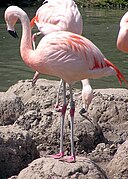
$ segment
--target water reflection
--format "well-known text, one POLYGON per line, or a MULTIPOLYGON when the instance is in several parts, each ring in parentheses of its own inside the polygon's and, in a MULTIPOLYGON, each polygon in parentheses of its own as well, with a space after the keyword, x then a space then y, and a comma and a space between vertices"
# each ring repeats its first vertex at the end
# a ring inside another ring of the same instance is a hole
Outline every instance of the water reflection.
MULTIPOLYGON (((120 19, 123 15, 125 12, 124 10, 92 9, 81 9, 82 17, 83 15, 84 25, 84 30, 83 35, 90 39, 91 40, 99 47, 106 57, 116 65, 118 66, 118 67, 123 73, 126 77, 128 80, 128 74, 127 70, 128 66, 128 54, 124 54, 116 49, 116 40, 119 28, 119 23, 120 19)), ((25 65, 20 56, 19 47, 20 41, 20 37, 18 40, 13 38, 6 32, 6 28, 4 20, 3 15, 5 9, 0 9, 0 34, 1 32, 0 39, 0 91, 4 91, 8 89, 8 87, 15 83, 19 80, 24 79, 30 79, 33 77, 33 73, 34 73, 30 68, 25 65)), ((91 84, 93 88, 103 88, 120 87, 116 78, 117 77, 106 77, 108 78, 104 78, 96 80, 91 80, 91 84)), ((31 19, 35 13, 37 8, 27 8, 25 9, 24 9, 28 14, 31 19)), ((19 36, 21 36, 21 24, 19 23, 16 25, 16 29, 19 36)), ((42 78, 59 79, 57 78, 42 75, 40 77, 42 78)), ((76 87, 80 87, 80 83, 77 83, 76 87)), ((122 87, 126 87, 123 83, 122 87)), ((36 31, 36 27, 33 31, 34 32, 36 31)))

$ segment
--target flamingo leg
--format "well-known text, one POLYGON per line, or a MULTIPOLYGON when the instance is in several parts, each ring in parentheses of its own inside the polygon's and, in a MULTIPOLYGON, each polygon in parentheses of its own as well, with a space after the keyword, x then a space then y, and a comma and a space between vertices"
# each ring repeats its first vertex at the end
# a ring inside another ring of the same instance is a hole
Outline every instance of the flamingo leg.
POLYGON ((73 100, 73 96, 72 89, 71 85, 69 85, 70 95, 71 100, 70 105, 70 120, 71 134, 71 156, 67 157, 66 157, 62 160, 69 163, 72 163, 76 161, 76 159, 74 147, 74 120, 75 106, 75 102, 73 100))
POLYGON ((36 49, 35 40, 36 42, 36 37, 40 35, 42 33, 40 32, 36 32, 38 33, 34 33, 32 36, 32 43, 34 51, 36 49))
POLYGON ((66 84, 62 79, 63 87, 63 96, 64 100, 61 112, 62 114, 61 123, 60 138, 60 150, 59 154, 53 155, 51 156, 55 159, 59 159, 63 157, 64 156, 63 143, 64 129, 64 123, 65 115, 67 107, 66 100, 66 84))
POLYGON ((62 111, 62 107, 59 106, 59 97, 60 91, 62 84, 63 80, 61 78, 58 89, 57 94, 56 100, 55 109, 57 112, 61 112, 62 111))
MULTIPOLYGON (((38 36, 42 33, 40 32, 36 33, 35 32, 32 36, 32 43, 34 51, 36 48, 36 43, 35 45, 36 37, 37 36, 38 36)), ((34 86, 39 76, 39 74, 36 70, 36 74, 35 72, 33 79, 32 80, 32 86, 34 86)))
POLYGON ((32 82, 32 86, 34 86, 39 76, 39 72, 36 71, 33 77, 32 82))

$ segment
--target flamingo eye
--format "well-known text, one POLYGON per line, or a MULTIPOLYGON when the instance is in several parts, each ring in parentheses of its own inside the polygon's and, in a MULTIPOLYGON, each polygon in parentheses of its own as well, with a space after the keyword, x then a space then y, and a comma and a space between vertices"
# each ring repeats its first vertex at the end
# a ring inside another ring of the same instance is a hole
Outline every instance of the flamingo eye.
POLYGON ((45 4, 49 2, 46 0, 42 3, 45 4))

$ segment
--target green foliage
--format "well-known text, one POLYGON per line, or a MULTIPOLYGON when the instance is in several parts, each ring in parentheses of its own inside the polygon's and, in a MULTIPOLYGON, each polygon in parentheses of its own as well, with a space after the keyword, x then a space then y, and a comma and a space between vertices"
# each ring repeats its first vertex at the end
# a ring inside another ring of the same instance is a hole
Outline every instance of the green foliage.
POLYGON ((128 3, 128 2, 125 1, 127 0, 103 0, 99 1, 100 4, 109 5, 113 5, 113 6, 121 4, 123 5, 127 5, 128 3))
MULTIPOLYGON (((75 0, 77 4, 78 4, 84 7, 85 5, 85 7, 90 6, 106 7, 128 7, 128 0, 75 0)), ((43 4, 41 3, 45 0, 0 0, 0 7, 6 7, 10 5, 16 5, 20 7, 29 6, 38 5, 43 4)))
POLYGON ((128 7, 128 0, 76 0, 76 1, 79 5, 87 7, 87 6, 91 6, 106 7, 128 7))
POLYGON ((24 7, 31 6, 41 3, 41 5, 44 0, 0 0, 0 7, 7 7, 11 5, 16 5, 20 7, 24 7))

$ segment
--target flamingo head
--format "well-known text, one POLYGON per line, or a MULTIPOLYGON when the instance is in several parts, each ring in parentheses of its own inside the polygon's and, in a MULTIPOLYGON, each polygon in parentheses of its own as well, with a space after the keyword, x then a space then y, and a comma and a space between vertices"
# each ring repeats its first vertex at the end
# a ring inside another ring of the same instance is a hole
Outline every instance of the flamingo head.
POLYGON ((18 17, 14 15, 16 14, 14 13, 13 12, 13 7, 16 7, 14 6, 11 7, 11 6, 8 8, 7 8, 4 15, 6 24, 7 26, 7 30, 11 36, 12 35, 14 38, 18 38, 18 36, 14 28, 15 25, 18 19, 18 17))

